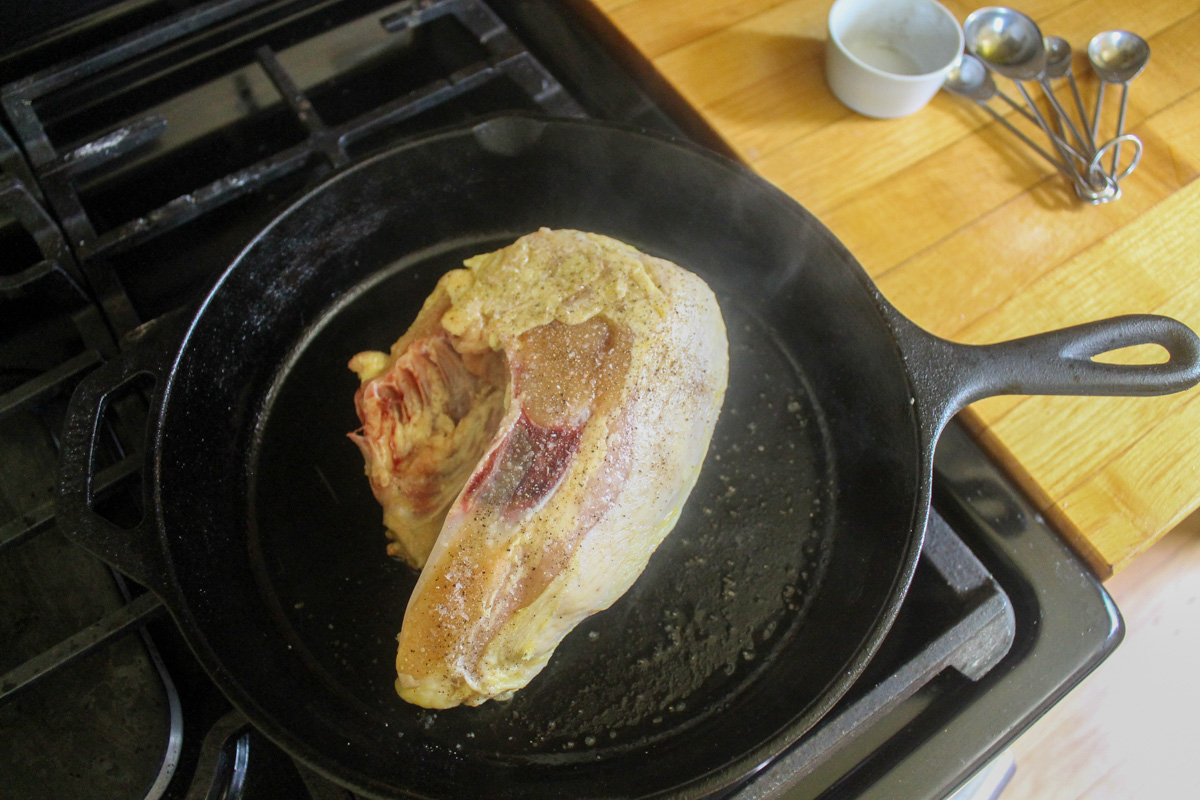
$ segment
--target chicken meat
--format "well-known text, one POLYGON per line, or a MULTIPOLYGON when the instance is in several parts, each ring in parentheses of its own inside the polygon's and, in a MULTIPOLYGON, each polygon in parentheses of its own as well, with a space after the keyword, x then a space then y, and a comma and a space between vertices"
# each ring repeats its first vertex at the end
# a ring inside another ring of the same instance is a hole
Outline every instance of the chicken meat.
POLYGON ((585 618, 608 607, 630 588, 676 521, 700 471, 724 396, 728 372, 727 337, 718 305, 709 287, 693 273, 608 237, 575 231, 541 229, 496 252, 476 256, 442 278, 410 329, 388 352, 359 352, 349 363, 362 382, 354 400, 362 427, 350 436, 362 450, 371 487, 383 508, 390 553, 421 569, 398 636, 396 689, 403 699, 431 709, 509 698, 541 671, 562 639, 585 618))

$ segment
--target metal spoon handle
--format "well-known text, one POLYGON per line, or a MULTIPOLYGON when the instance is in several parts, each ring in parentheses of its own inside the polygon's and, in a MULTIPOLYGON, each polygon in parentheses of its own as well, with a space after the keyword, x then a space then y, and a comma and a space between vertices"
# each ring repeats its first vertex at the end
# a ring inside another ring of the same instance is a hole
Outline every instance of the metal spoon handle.
POLYGON ((1090 150, 1093 154, 1096 152, 1097 146, 1093 129, 1088 127, 1088 120, 1083 101, 1076 82, 1072 72, 1068 71, 1067 77, 1071 91, 1073 96, 1080 121, 1084 128, 1088 136, 1088 142, 1090 150))
POLYGON ((1063 163, 1048 153, 1013 125, 1005 118, 983 102, 977 104, 986 111, 1011 132, 1015 135, 1069 179, 1074 181, 1075 177, 1063 163))
POLYGON ((1053 132, 1050 125, 1020 81, 1013 81, 1029 108, 1033 113, 1040 128, 1049 138, 1054 146, 1062 155, 1064 162, 1069 162, 1072 157, 1087 165, 1089 159, 1081 154, 1053 132))
POLYGON ((1089 155, 1094 155, 1094 144, 1089 150, 1089 144, 1080 133, 1072 120, 1056 96, 1048 79, 1043 78, 1040 82, 1044 93, 1051 104, 1058 118, 1066 127, 1083 152, 1089 155))
POLYGON ((1020 81, 1014 81, 1021 95, 1037 119, 1039 125, 1059 153, 1064 163, 1073 167, 1064 172, 1078 195, 1092 202, 1104 202, 1103 198, 1111 193, 1106 179, 1104 188, 1090 185, 1091 173, 1082 172, 1074 166, 1073 158, 1085 165, 1089 164, 1089 160, 1052 132, 1049 124, 1020 81))
POLYGON ((1032 123, 1037 124, 1036 118, 1023 106, 1004 93, 997 90, 996 95, 1010 106, 1014 110, 1023 116, 1032 123))
POLYGON ((1102 145, 1093 158, 1089 168, 1090 174, 1098 174, 1116 182, 1120 181, 1129 176, 1136 168, 1143 154, 1144 146, 1140 139, 1134 134, 1124 134, 1109 141, 1102 145), (1114 174, 1110 176, 1105 175, 1100 164, 1107 150, 1118 148, 1126 141, 1134 146, 1134 155, 1129 166, 1119 174, 1114 174))
POLYGON ((1121 137, 1123 137, 1126 112, 1129 93, 1129 82, 1123 84, 1122 96, 1119 111, 1116 134, 1115 138, 1117 142, 1114 148, 1113 153, 1111 167, 1111 174, 1116 175, 1117 173, 1121 147, 1121 137))
POLYGON ((1091 126, 1091 134, 1094 141, 1099 141, 1098 137, 1099 131, 1099 124, 1105 91, 1106 83, 1101 81, 1098 86, 1093 116, 1091 126))

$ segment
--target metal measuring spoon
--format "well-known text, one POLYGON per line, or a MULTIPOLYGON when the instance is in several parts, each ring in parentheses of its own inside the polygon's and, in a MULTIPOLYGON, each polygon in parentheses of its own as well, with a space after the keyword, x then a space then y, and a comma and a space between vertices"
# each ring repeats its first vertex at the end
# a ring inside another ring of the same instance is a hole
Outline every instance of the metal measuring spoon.
POLYGON ((1015 111, 1036 124, 1036 118, 1021 105, 999 90, 986 66, 975 56, 965 53, 960 56, 959 62, 952 66, 942 87, 954 94, 980 102, 986 102, 993 97, 998 97, 1015 111))
MULTIPOLYGON (((1047 54, 1045 78, 1051 80, 1066 77, 1074 99, 1080 122, 1088 136, 1086 144, 1081 140, 1079 144, 1088 148, 1090 153, 1094 154, 1097 147, 1092 130, 1088 126, 1088 116, 1072 70, 1073 51, 1070 45, 1064 38, 1056 36, 1048 36, 1043 38, 1047 54)), ((1077 138, 1079 133, 1073 129, 1077 138)))
POLYGON ((1071 65, 1072 51, 1068 42, 1060 36, 1044 36, 1043 41, 1047 56, 1045 71, 1045 77, 1052 79, 1060 78, 1071 72, 1071 65))
MULTIPOLYGON (((1091 132, 1094 140, 1097 133, 1105 87, 1107 83, 1122 84, 1123 88, 1115 138, 1120 139, 1123 134, 1130 82, 1142 72, 1150 59, 1150 47, 1143 38, 1127 31, 1116 30, 1101 33, 1093 37, 1088 47, 1088 56, 1093 69, 1101 82, 1098 88, 1091 132)), ((1119 141, 1114 148, 1111 172, 1115 174, 1119 163, 1120 147, 1119 141)))
POLYGON ((969 54, 963 54, 958 63, 952 66, 945 79, 942 88, 951 93, 974 101, 982 108, 1070 179, 1074 182, 1075 176, 1069 172, 1064 164, 1053 157, 1022 133, 987 104, 990 99, 998 96, 1009 103, 1014 109, 1032 119, 1032 116, 1012 100, 998 90, 991 75, 980 60, 969 54))
POLYGON ((1078 179, 1078 175, 1069 170, 1064 163, 1050 155, 986 104, 992 98, 998 96, 1007 101, 1014 109, 1032 120, 1030 114, 998 90, 990 72, 978 59, 969 54, 963 54, 958 63, 951 67, 943 84, 942 89, 975 102, 1063 174, 1072 184, 1080 196, 1092 204, 1109 202, 1120 197, 1120 190, 1115 181, 1102 173, 1098 173, 1105 185, 1098 189, 1083 185, 1078 179))
MULTIPOLYGON (((1013 9, 997 7, 978 9, 968 16, 963 25, 966 49, 998 75, 1012 79, 1040 127, 1067 162, 1073 157, 1084 164, 1088 164, 1088 158, 1082 155, 1055 133, 1024 87, 1024 81, 1041 81, 1046 67, 1047 53, 1043 37, 1036 23, 1028 16, 1013 9)), ((1073 179, 1078 188, 1085 188, 1083 180, 1077 173, 1073 179)))
POLYGON ((1042 35, 1033 20, 1020 12, 1007 8, 991 7, 977 10, 968 16, 964 23, 964 37, 968 51, 999 74, 1019 82, 1037 80, 1044 72, 1046 61, 1046 51, 1042 35))

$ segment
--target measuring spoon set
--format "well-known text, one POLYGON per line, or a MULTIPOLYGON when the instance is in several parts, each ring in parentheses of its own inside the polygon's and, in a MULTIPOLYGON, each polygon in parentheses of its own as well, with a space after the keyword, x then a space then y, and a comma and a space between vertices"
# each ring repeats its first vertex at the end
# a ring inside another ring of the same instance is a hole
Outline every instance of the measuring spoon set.
POLYGON ((1080 198, 1094 204, 1111 202, 1121 197, 1120 181, 1132 173, 1140 161, 1144 145, 1138 137, 1124 132, 1130 82, 1142 72, 1150 58, 1150 48, 1143 38, 1125 31, 1109 31, 1093 36, 1087 50, 1089 63, 1100 81, 1093 111, 1089 116, 1072 72, 1072 48, 1066 40, 1055 36, 1044 37, 1035 22, 1023 13, 1009 8, 991 7, 978 10, 967 17, 963 25, 966 51, 947 74, 942 89, 975 102, 1066 177, 1080 198), (1048 152, 987 104, 996 97, 1037 127, 1047 137, 1053 152, 1048 152), (1099 129, 1106 85, 1119 84, 1122 90, 1115 134, 1102 142, 1099 129), (1067 79, 1075 118, 1059 100, 1051 81, 1067 79), (992 74, 1012 80, 1023 102, 1019 102, 999 90, 992 74), (1036 84, 1050 105, 1051 113, 1045 114, 1030 94, 1027 84, 1036 84), (1128 165, 1121 169, 1122 145, 1129 145, 1133 153, 1128 165))

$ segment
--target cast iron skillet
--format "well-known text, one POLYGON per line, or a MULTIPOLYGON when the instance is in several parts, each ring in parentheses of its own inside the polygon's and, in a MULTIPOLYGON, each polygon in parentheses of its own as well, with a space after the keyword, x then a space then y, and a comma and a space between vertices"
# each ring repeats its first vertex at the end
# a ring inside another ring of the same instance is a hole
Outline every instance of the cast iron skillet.
POLYGON ((238 256, 179 337, 160 330, 88 378, 73 398, 64 443, 59 518, 67 534, 159 594, 214 680, 254 723, 298 758, 361 793, 383 797, 701 797, 729 788, 810 728, 863 670, 892 621, 915 568, 928 511, 933 444, 949 416, 977 398, 1000 393, 1155 394, 1182 390, 1200 379, 1200 345, 1192 332, 1171 319, 1143 316, 1114 319, 1005 344, 976 347, 948 343, 916 328, 883 299, 851 255, 807 212, 746 169, 696 148, 593 122, 500 117, 389 151, 332 178, 283 213, 238 256), (576 228, 610 235, 699 272, 717 292, 730 333, 731 375, 728 396, 704 471, 681 520, 630 593, 572 633, 541 676, 509 702, 431 713, 402 703, 392 691, 394 643, 414 574, 384 556, 379 511, 370 495, 358 451, 343 435, 357 426, 351 399, 357 382, 344 363, 357 350, 385 348, 405 330, 438 277, 470 255, 503 245, 540 226, 576 228), (91 512, 95 436, 105 404, 117 389, 146 374, 154 380, 146 518, 132 530, 119 529, 91 512), (1091 361, 1098 353, 1147 341, 1161 344, 1171 356, 1163 365, 1115 366, 1091 361))

